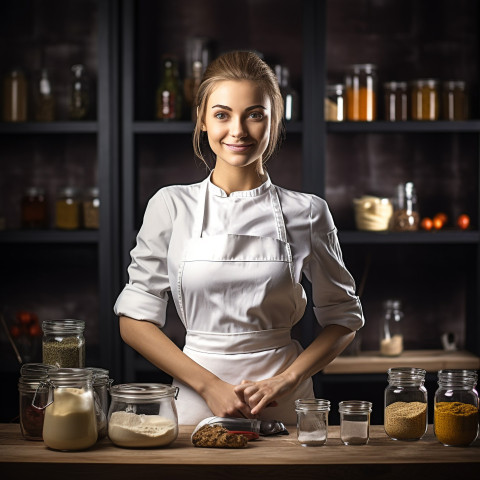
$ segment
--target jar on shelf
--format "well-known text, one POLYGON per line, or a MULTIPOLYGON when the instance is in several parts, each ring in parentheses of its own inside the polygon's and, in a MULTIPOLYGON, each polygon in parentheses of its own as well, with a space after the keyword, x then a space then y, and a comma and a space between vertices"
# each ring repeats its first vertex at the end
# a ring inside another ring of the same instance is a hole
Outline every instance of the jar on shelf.
POLYGON ((424 369, 416 368, 400 368, 390 368, 388 371, 388 385, 385 390, 384 395, 384 426, 386 434, 391 438, 395 440, 417 440, 423 437, 427 429, 428 405, 428 400, 427 391, 424 385, 426 372, 424 369))
POLYGON ((406 182, 408 183, 397 185, 397 197, 392 222, 392 229, 395 231, 417 231, 419 227, 420 217, 418 210, 416 191, 414 184, 411 182, 406 182))
POLYGON ((348 120, 353 121, 372 121, 377 119, 377 67, 373 64, 356 64, 351 66, 346 77, 347 104, 348 120))
POLYGON ((20 377, 18 382, 19 400, 19 420, 22 436, 27 440, 42 440, 42 434, 44 419, 44 410, 35 407, 31 404, 36 396, 40 404, 47 404, 48 390, 46 383, 49 371, 56 367, 40 363, 25 363, 20 370, 20 377))
POLYGON ((285 121, 297 121, 299 118, 300 105, 298 92, 291 86, 290 79, 290 71, 288 67, 281 65, 275 65, 275 71, 283 100, 284 108, 284 117, 285 121))
POLYGON ((345 85, 341 84, 326 85, 325 108, 325 121, 345 121, 347 117, 347 107, 345 85))
POLYGON ((340 425, 340 438, 345 445, 360 445, 367 444, 369 440, 370 417, 372 409, 372 402, 364 401, 350 400, 352 401, 342 401, 339 403, 340 425))
POLYGON ((463 81, 445 81, 442 86, 442 119, 451 121, 466 120, 468 119, 468 98, 466 88, 466 83, 463 81))
POLYGON ((56 220, 55 224, 58 229, 73 230, 80 228, 80 203, 77 189, 73 187, 65 187, 59 191, 56 202, 56 220))
POLYGON ((438 388, 435 393, 434 408, 434 430, 436 438, 446 446, 467 446, 474 442, 478 436, 479 422, 479 397, 476 388, 478 376, 475 370, 447 369, 438 371, 438 388))
POLYGON ((176 59, 172 57, 166 57, 163 62, 163 73, 162 78, 156 92, 156 119, 167 121, 176 120, 180 120, 182 116, 182 108, 183 100, 178 78, 178 67, 176 59))
POLYGON ((4 77, 3 86, 3 120, 6 122, 24 122, 27 120, 28 92, 28 84, 24 72, 20 69, 13 69, 4 77))
POLYGON ((390 121, 406 121, 408 116, 408 101, 407 82, 402 82, 391 81, 384 83, 384 94, 385 120, 390 121))
POLYGON ((83 227, 87 229, 99 229, 100 205, 99 190, 97 187, 93 187, 86 190, 82 205, 83 227))
POLYGON ((22 228, 33 229, 41 229, 47 227, 47 205, 45 191, 43 188, 37 187, 30 187, 25 190, 21 200, 21 224, 22 228))
POLYGON ((42 322, 43 337, 42 340, 42 360, 44 364, 52 365, 58 368, 83 368, 85 365, 85 340, 84 336, 85 322, 81 320, 71 319, 63 320, 47 320, 42 322))
POLYGON ((43 430, 43 441, 50 448, 62 451, 74 451, 87 449, 95 444, 98 438, 94 402, 94 397, 91 372, 83 368, 62 368, 49 371, 48 378, 49 398, 45 410, 43 430))
POLYGON ((296 399, 295 404, 297 419, 297 436, 298 440, 302 446, 322 446, 327 442, 328 436, 328 417, 330 409, 330 401, 323 399, 308 398, 304 399, 296 399))
POLYGON ((108 417, 108 436, 115 445, 123 447, 132 448, 164 447, 172 443, 178 437, 178 420, 175 399, 179 390, 169 385, 150 383, 132 383, 115 385, 111 387, 111 402, 108 417))
POLYGON ((35 120, 42 122, 50 122, 55 120, 55 99, 53 95, 48 71, 44 68, 41 72, 40 80, 36 86, 35 97, 34 96, 35 102, 34 106, 35 108, 35 120))
POLYGON ((439 120, 440 101, 439 100, 439 82, 435 79, 419 79, 411 82, 411 96, 410 94, 411 116, 412 120, 431 121, 439 120))
POLYGON ((398 300, 387 299, 383 304, 384 312, 383 322, 381 323, 380 346, 380 354, 384 356, 399 356, 403 351, 403 336, 400 322, 404 316, 401 307, 401 302, 398 300))
POLYGON ((86 369, 92 372, 93 378, 93 383, 95 406, 96 420, 97 424, 98 438, 100 439, 106 437, 108 432, 108 425, 107 421, 109 406, 109 390, 113 381, 109 377, 109 371, 106 369, 95 367, 87 367, 86 369))
POLYGON ((90 103, 90 95, 88 85, 88 81, 86 77, 84 64, 76 64, 71 67, 72 75, 69 108, 69 118, 72 120, 82 120, 86 119, 89 113, 90 103))

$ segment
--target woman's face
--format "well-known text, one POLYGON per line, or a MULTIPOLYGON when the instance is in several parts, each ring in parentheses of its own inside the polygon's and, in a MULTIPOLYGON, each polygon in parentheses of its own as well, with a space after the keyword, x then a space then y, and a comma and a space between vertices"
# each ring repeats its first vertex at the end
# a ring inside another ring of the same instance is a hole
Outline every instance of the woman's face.
POLYGON ((207 132, 208 139, 210 146, 217 158, 217 167, 220 162, 225 162, 231 166, 242 167, 249 165, 257 161, 261 161, 262 156, 266 149, 270 138, 271 118, 271 100, 256 83, 246 80, 240 81, 220 81, 213 90, 208 99, 205 111, 204 123, 202 129, 207 132))

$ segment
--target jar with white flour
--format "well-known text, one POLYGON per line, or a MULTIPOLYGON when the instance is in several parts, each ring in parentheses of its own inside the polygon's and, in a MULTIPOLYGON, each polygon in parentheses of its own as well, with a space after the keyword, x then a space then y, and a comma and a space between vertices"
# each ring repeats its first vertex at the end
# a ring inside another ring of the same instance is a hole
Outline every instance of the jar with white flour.
POLYGON ((175 402, 178 389, 169 385, 150 383, 132 383, 111 386, 111 403, 108 418, 108 434, 111 441, 117 446, 134 448, 163 447, 172 443, 178 437, 178 420, 175 402))
POLYGON ((49 372, 47 383, 49 390, 48 400, 45 410, 43 429, 43 439, 45 444, 52 449, 64 451, 84 450, 94 445, 97 440, 97 429, 92 381, 92 372, 82 368, 61 368, 49 372))

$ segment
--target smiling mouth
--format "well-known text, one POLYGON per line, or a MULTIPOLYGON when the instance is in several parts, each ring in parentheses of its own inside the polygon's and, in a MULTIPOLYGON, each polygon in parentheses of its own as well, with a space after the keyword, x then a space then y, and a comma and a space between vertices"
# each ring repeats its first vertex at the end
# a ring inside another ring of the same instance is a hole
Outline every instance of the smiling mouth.
POLYGON ((251 144, 225 144, 225 146, 229 149, 233 151, 240 152, 244 151, 248 149, 253 145, 251 144))

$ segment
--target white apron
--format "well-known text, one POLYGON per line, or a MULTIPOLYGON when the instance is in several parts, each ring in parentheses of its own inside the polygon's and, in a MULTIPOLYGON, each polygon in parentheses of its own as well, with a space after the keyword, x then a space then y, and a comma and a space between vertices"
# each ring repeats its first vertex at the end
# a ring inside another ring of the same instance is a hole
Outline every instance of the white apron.
MULTIPOLYGON (((276 188, 272 185, 269 190, 278 238, 228 234, 202 237, 208 182, 204 182, 195 214, 192 237, 187 244, 183 260, 179 266, 176 304, 186 329, 185 354, 226 382, 236 385, 244 379, 255 381, 271 377, 281 372, 295 360, 302 351, 301 345, 290 337, 291 327, 299 321, 305 311, 306 297, 302 286, 295 281, 291 249, 287 239, 284 220, 276 188)), ((177 406, 180 425, 195 425, 203 419, 213 415, 204 400, 194 390, 176 380, 173 384, 179 387, 177 406)), ((290 394, 278 400, 279 406, 266 408, 258 417, 266 419, 275 419, 288 424, 296 424, 294 399, 314 396, 312 382, 309 378, 290 394)))

